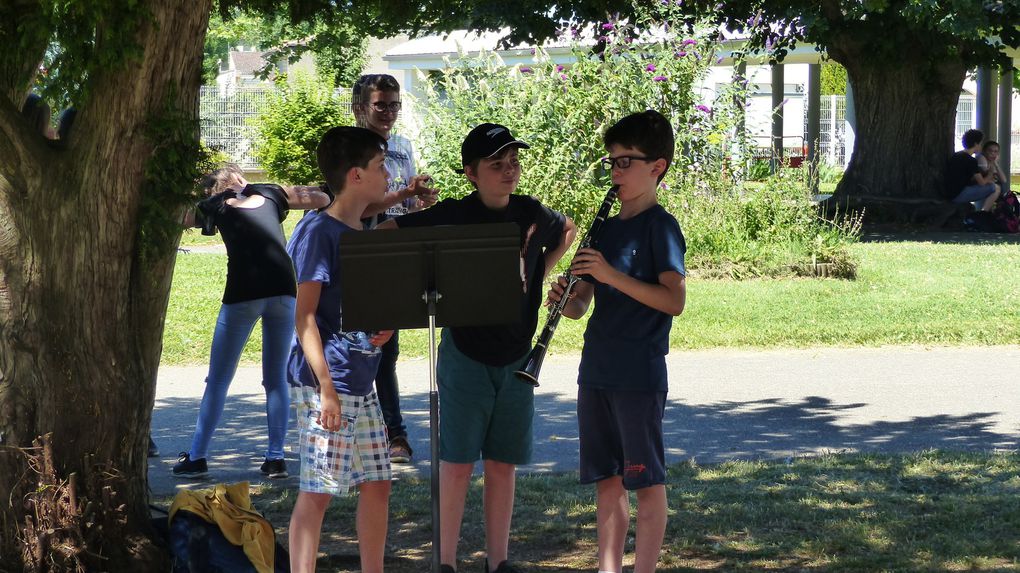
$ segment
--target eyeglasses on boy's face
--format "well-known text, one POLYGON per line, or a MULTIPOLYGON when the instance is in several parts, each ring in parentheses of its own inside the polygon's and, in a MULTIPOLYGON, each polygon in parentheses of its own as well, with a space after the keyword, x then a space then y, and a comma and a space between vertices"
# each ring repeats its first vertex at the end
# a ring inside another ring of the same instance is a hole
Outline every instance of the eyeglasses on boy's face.
POLYGON ((648 162, 651 162, 657 160, 654 158, 639 156, 626 156, 611 157, 605 157, 600 160, 605 169, 614 169, 612 168, 626 169, 630 167, 632 161, 637 160, 648 162))
POLYGON ((397 101, 388 103, 379 101, 369 104, 371 108, 380 113, 388 112, 395 113, 401 110, 402 106, 401 102, 397 101))

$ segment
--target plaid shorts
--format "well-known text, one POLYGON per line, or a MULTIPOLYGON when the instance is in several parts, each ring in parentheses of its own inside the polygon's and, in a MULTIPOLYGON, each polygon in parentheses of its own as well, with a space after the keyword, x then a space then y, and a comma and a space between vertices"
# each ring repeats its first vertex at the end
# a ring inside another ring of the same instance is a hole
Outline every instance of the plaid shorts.
POLYGON ((344 495, 363 482, 391 480, 391 474, 387 435, 377 395, 374 391, 365 397, 340 394, 342 425, 340 430, 335 432, 327 431, 316 421, 321 407, 318 389, 310 387, 301 387, 293 393, 299 430, 300 491, 344 495))

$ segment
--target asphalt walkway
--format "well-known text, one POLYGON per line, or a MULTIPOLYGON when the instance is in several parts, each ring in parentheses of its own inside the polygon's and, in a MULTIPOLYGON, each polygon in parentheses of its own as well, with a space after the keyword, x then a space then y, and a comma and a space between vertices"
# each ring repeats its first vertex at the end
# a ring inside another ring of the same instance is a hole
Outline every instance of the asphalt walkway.
MULTIPOLYGON (((664 427, 668 462, 694 459, 701 464, 736 459, 779 459, 830 452, 910 452, 929 448, 981 451, 1016 449, 1020 443, 1020 386, 1015 373, 1020 360, 1020 346, 957 348, 891 347, 869 349, 727 350, 676 352, 669 355, 670 392, 664 427)), ((170 470, 179 452, 188 449, 204 386, 205 367, 161 367, 151 433, 163 455, 150 459, 149 483, 155 495, 172 495, 179 487, 206 486, 211 482, 263 481, 258 471, 265 448, 265 413, 259 368, 240 368, 233 382, 222 421, 210 448, 210 479, 196 482, 172 478, 170 470)), ((520 468, 521 472, 574 471, 577 467, 577 436, 575 410, 577 356, 550 356, 545 363, 536 397, 535 463, 520 468)), ((403 410, 415 452, 413 465, 394 465, 398 476, 429 475, 428 361, 421 359, 401 359, 398 365, 403 410)), ((292 476, 297 474, 298 462, 292 450, 297 433, 292 419, 286 456, 292 476)), ((296 487, 296 476, 282 481, 296 487)))

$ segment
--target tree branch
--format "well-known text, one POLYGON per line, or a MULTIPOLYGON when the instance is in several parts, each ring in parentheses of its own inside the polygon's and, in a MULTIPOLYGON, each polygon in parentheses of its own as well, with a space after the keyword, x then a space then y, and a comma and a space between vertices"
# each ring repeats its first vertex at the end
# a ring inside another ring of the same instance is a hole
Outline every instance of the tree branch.
POLYGON ((0 5, 0 38, 4 39, 4 49, 0 51, 0 96, 9 100, 19 109, 38 70, 44 56, 51 30, 41 3, 28 0, 10 0, 0 5))

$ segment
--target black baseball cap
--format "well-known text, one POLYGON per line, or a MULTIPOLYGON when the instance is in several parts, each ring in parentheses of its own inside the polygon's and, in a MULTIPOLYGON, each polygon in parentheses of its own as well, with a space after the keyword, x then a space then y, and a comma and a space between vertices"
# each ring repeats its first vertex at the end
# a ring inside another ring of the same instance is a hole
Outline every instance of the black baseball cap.
MULTIPOLYGON (((510 146, 526 149, 531 147, 513 136, 508 128, 502 125, 491 123, 484 123, 473 128, 465 138, 461 146, 462 166, 466 166, 476 160, 488 158, 498 154, 510 146)), ((455 170, 459 173, 464 173, 464 168, 455 170)))

